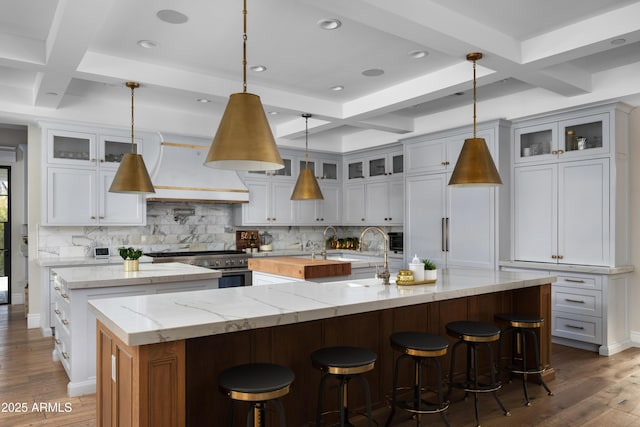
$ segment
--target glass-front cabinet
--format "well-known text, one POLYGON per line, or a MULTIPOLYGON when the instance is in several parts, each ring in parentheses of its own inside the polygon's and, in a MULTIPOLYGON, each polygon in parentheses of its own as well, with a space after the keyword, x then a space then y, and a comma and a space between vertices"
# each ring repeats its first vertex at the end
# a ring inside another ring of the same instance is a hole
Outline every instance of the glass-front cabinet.
POLYGON ((116 169, 125 153, 131 152, 140 154, 141 139, 136 138, 132 147, 130 138, 125 137, 101 135, 97 137, 95 133, 88 133, 58 130, 51 130, 48 134, 48 163, 57 164, 64 164, 68 166, 95 166, 99 164, 102 167, 116 169))
POLYGON ((101 167, 110 167, 116 169, 125 153, 133 153, 138 154, 141 144, 141 140, 136 138, 132 148, 131 138, 111 136, 105 136, 101 135, 99 139, 99 146, 98 144, 99 153, 98 157, 101 167))
POLYGON ((514 140, 516 148, 514 152, 514 163, 527 163, 543 161, 553 161, 563 158, 585 157, 608 153, 608 114, 597 114, 588 116, 556 122, 538 124, 519 127, 514 127, 514 140))
POLYGON ((364 173, 364 163, 361 159, 357 161, 348 162, 347 167, 347 176, 348 180, 359 179, 365 178, 364 173))
POLYGON ((401 149, 399 151, 378 155, 367 159, 367 170, 369 178, 399 174, 403 173, 403 154, 401 149))
POLYGON ((395 146, 391 148, 380 149, 351 154, 345 158, 345 163, 344 172, 348 182, 352 180, 363 179, 377 179, 394 175, 402 174, 404 171, 404 160, 403 151, 401 146, 395 146))
MULTIPOLYGON (((288 177, 288 178, 292 177, 292 162, 291 158, 284 158, 283 156, 282 161, 283 159, 284 168, 279 169, 274 171, 248 171, 248 175, 256 174, 267 175, 277 177, 288 177)), ((310 167, 312 167, 311 162, 310 163, 310 167)))

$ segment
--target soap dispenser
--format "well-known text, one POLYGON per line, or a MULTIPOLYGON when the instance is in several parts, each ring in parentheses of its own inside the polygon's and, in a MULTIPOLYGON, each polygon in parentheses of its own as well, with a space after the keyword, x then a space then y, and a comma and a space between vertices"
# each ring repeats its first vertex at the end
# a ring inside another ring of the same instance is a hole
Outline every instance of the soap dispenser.
POLYGON ((409 265, 409 270, 413 271, 414 281, 424 281, 424 265, 415 253, 414 257, 409 265))

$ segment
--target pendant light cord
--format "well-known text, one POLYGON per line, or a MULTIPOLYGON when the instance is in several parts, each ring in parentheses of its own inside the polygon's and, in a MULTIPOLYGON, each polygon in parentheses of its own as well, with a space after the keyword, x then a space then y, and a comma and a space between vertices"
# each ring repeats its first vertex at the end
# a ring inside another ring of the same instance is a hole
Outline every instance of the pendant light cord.
POLYGON ((242 63, 243 67, 243 92, 246 93, 247 91, 247 75, 246 71, 247 65, 246 55, 247 37, 247 11, 246 0, 244 0, 243 19, 244 23, 243 42, 243 59, 242 63))
POLYGON ((308 113, 306 113, 302 115, 305 119, 305 168, 308 169, 308 157, 309 159, 308 152, 308 119, 313 116, 312 115, 308 113))
POLYGON ((474 105, 473 114, 473 134, 474 140, 476 137, 476 61, 474 58, 473 63, 473 107, 474 105))
POLYGON ((134 137, 134 92, 135 88, 139 87, 139 83, 135 82, 127 82, 125 85, 131 89, 131 153, 134 154, 134 144, 135 146, 134 137))

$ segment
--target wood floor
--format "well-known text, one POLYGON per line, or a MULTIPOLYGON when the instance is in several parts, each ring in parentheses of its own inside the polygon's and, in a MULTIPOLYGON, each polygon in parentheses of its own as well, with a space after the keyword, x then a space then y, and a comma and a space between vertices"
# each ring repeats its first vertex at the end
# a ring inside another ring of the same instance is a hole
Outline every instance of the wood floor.
MULTIPOLYGON (((555 396, 548 396, 542 387, 531 384, 529 388, 533 406, 525 408, 520 382, 505 384, 499 395, 511 414, 510 418, 504 416, 490 395, 480 395, 480 417, 483 426, 640 426, 640 348, 634 348, 610 357, 602 357, 590 352, 554 345, 552 362, 556 372, 556 379, 549 384, 555 396)), ((72 398, 66 396, 67 377, 60 363, 51 361, 53 346, 52 338, 42 337, 38 329, 27 330, 23 305, 0 306, 0 427, 37 426, 95 426, 95 395, 72 398)), ((453 402, 446 415, 452 426, 475 426, 472 400, 453 402)), ((410 420, 406 414, 397 413, 394 426, 403 427, 415 426, 415 421, 410 420)), ((422 425, 444 425, 436 415, 424 417, 422 425)), ((383 409, 375 413, 379 425, 383 425, 389 410, 383 409)), ((353 420, 357 426, 366 425, 359 416, 353 420)))

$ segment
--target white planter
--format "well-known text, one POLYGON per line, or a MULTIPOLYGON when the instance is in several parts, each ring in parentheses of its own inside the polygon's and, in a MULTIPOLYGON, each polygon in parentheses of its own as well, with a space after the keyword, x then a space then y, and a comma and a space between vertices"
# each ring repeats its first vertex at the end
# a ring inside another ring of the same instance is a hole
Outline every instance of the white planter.
POLYGON ((424 280, 437 280, 437 269, 435 270, 424 270, 424 280))

